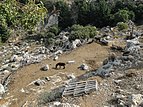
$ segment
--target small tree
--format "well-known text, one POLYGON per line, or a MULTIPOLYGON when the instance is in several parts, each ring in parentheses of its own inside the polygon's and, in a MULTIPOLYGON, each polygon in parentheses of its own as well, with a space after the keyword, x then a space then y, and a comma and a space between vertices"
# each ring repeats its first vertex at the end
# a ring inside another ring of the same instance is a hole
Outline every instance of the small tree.
POLYGON ((0 1, 0 24, 1 28, 0 29, 1 29, 0 36, 2 40, 2 41, 6 41, 8 39, 9 35, 6 35, 10 33, 8 32, 10 29, 14 29, 16 30, 20 28, 24 29, 25 30, 33 30, 39 22, 43 21, 46 14, 47 14, 47 10, 46 9, 42 3, 42 2, 38 4, 35 4, 35 0, 28 0, 26 4, 20 5, 20 3, 18 1, 14 0, 3 0, 5 1, 0 1))
POLYGON ((128 24, 123 22, 118 22, 117 25, 118 29, 121 30, 128 29, 128 24))
POLYGON ((100 27, 107 26, 109 23, 110 18, 111 8, 108 4, 107 1, 103 0, 99 0, 97 7, 97 14, 96 21, 97 19, 96 24, 96 25, 100 27))
POLYGON ((8 39, 10 35, 8 29, 3 26, 0 25, 0 42, 6 42, 8 39))
POLYGON ((137 20, 142 20, 143 18, 143 4, 139 4, 136 9, 135 11, 136 19, 137 20))
POLYGON ((67 3, 63 1, 58 1, 55 3, 56 9, 60 11, 59 18, 59 26, 61 29, 65 29, 67 27, 72 26, 72 22, 73 22, 71 18, 71 12, 69 7, 67 3))
POLYGON ((131 12, 127 10, 120 10, 114 14, 114 20, 116 23, 119 22, 128 22, 126 21, 130 20, 134 19, 135 15, 134 16, 134 12, 131 12))
POLYGON ((90 20, 89 13, 90 15, 90 3, 85 0, 80 1, 82 0, 77 0, 73 2, 75 3, 75 4, 78 8, 77 7, 78 13, 78 21, 77 19, 78 24, 85 25, 89 24, 90 20))
POLYGON ((96 37, 97 31, 96 27, 92 26, 86 26, 84 27, 80 25, 74 25, 71 27, 70 40, 81 39, 86 39, 93 38, 95 35, 96 37))
POLYGON ((54 26, 53 26, 49 28, 49 32, 51 32, 55 34, 56 35, 57 35, 59 31, 58 27, 54 26))

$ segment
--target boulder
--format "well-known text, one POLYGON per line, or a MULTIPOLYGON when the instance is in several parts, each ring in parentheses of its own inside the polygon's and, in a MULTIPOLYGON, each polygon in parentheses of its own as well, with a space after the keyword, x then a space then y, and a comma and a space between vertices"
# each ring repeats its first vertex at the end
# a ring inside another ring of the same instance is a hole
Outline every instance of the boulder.
POLYGON ((5 74, 9 74, 11 72, 7 70, 5 70, 1 73, 5 74))
POLYGON ((88 70, 90 68, 85 64, 83 63, 80 67, 81 70, 88 70))
POLYGON ((100 44, 103 45, 107 46, 108 45, 108 41, 106 39, 102 38, 100 40, 100 44))
POLYGON ((70 38, 64 35, 62 39, 64 40, 62 41, 66 41, 70 38))
POLYGON ((61 105, 61 102, 54 102, 53 105, 58 107, 59 106, 61 105))
POLYGON ((57 58, 59 58, 56 54, 53 59, 55 61, 59 59, 57 58))
POLYGON ((68 77, 66 78, 71 79, 75 79, 76 78, 74 74, 73 73, 66 76, 68 77))
POLYGON ((114 83, 118 84, 123 80, 114 80, 114 83))
POLYGON ((9 65, 9 70, 11 71, 15 71, 20 67, 20 63, 12 63, 10 64, 9 65))
POLYGON ((38 51, 39 53, 44 54, 48 54, 49 52, 49 50, 45 47, 40 47, 38 51))
POLYGON ((80 39, 76 39, 76 40, 72 42, 72 47, 73 49, 78 48, 76 47, 81 45, 81 43, 80 39))
POLYGON ((40 86, 45 84, 47 83, 43 80, 37 79, 39 80, 37 80, 33 83, 38 86, 40 86))
POLYGON ((61 50, 59 50, 54 53, 55 55, 62 54, 64 52, 61 50))
POLYGON ((142 103, 143 101, 143 95, 139 94, 132 94, 130 98, 130 100, 132 104, 132 106, 130 107, 136 107, 142 103))
POLYGON ((7 64, 3 65, 0 69, 0 71, 8 69, 9 65, 10 64, 7 64))
POLYGON ((4 87, 1 83, 0 85, 0 95, 2 95, 6 92, 4 87))
POLYGON ((41 70, 45 71, 49 70, 49 65, 48 64, 44 65, 41 69, 41 70))
POLYGON ((127 43, 132 43, 136 45, 140 43, 138 39, 139 38, 135 38, 131 40, 127 40, 127 43))
POLYGON ((112 67, 108 68, 109 69, 105 69, 102 67, 98 69, 97 69, 96 73, 98 73, 96 74, 102 77, 109 77, 110 76, 110 72, 112 69, 112 67))
POLYGON ((49 77, 45 77, 46 82, 47 81, 50 81, 50 78, 49 77))
POLYGON ((18 60, 18 56, 17 55, 13 55, 10 59, 11 62, 16 62, 18 60))

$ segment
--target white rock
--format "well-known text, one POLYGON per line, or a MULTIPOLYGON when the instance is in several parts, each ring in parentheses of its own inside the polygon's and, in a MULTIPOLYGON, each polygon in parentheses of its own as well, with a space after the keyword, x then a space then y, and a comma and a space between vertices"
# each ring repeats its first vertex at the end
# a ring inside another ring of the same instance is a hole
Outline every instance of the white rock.
POLYGON ((0 85, 0 95, 4 94, 6 92, 3 85, 1 83, 0 85))
POLYGON ((43 80, 37 79, 39 80, 37 80, 33 83, 38 86, 40 86, 45 84, 47 83, 43 80))
POLYGON ((13 70, 11 71, 16 70, 20 67, 20 64, 18 63, 13 63, 9 64, 9 67, 11 67, 10 70, 13 70))
POLYGON ((66 88, 67 86, 67 85, 74 79, 69 79, 65 81, 64 82, 66 88))
POLYGON ((143 102, 143 95, 139 94, 132 94, 131 97, 131 99, 130 99, 133 105, 132 106, 132 107, 136 107, 143 102))
POLYGON ((67 64, 71 64, 75 63, 74 59, 73 61, 67 61, 67 64))
POLYGON ((19 57, 17 57, 17 61, 19 62, 23 60, 23 57, 21 56, 19 57))
POLYGON ((22 88, 20 91, 23 93, 26 91, 22 88))
POLYGON ((55 61, 59 59, 57 58, 59 58, 56 54, 53 59, 55 61))
POLYGON ((62 54, 64 52, 61 50, 59 50, 54 53, 55 55, 62 54))
POLYGON ((64 107, 81 107, 79 106, 74 104, 66 103, 61 103, 61 105, 59 106, 64 107))
POLYGON ((139 44, 140 43, 138 39, 139 38, 134 38, 136 39, 128 40, 127 39, 127 43, 139 44))
POLYGON ((5 74, 9 74, 11 72, 7 70, 4 70, 3 73, 5 74))
POLYGON ((88 70, 90 68, 85 64, 84 63, 79 67, 83 70, 88 70))
POLYGON ((8 68, 9 64, 6 64, 2 66, 1 69, 3 70, 8 68))
POLYGON ((42 69, 42 70, 46 71, 49 70, 49 65, 47 64, 43 66, 42 69))
POLYGON ((115 96, 117 99, 121 99, 127 97, 123 95, 117 95, 115 96))
POLYGON ((71 79, 75 79, 76 78, 73 73, 66 76, 68 77, 66 78, 71 79))
POLYGON ((118 84, 123 80, 114 80, 115 83, 118 84))
POLYGON ((82 42, 78 39, 76 39, 76 40, 72 42, 72 46, 74 50, 77 46, 78 45, 82 44, 80 43, 82 42))
POLYGON ((54 106, 58 106, 61 105, 61 102, 54 102, 53 104, 54 106))
POLYGON ((17 55, 13 55, 10 59, 10 61, 15 62, 17 61, 18 57, 17 55))
POLYGON ((69 38, 68 37, 64 35, 63 37, 63 41, 67 41, 69 38))
POLYGON ((45 77, 46 80, 49 81, 50 81, 50 78, 49 77, 45 77))
POLYGON ((50 107, 80 107, 80 106, 73 104, 67 103, 63 103, 56 101, 58 102, 52 102, 54 103, 48 106, 50 107))

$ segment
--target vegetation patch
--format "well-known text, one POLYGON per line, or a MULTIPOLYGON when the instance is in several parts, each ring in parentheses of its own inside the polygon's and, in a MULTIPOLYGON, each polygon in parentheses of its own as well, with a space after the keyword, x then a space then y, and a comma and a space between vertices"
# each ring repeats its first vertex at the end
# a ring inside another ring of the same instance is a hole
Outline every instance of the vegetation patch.
POLYGON ((57 88, 53 90, 50 92, 44 92, 39 96, 39 100, 37 101, 39 101, 39 105, 46 104, 50 102, 56 101, 60 101, 62 97, 62 92, 64 91, 64 87, 61 87, 57 88))
POLYGON ((70 30, 71 30, 70 33, 69 38, 70 40, 81 39, 86 39, 93 38, 95 35, 96 37, 97 31, 96 27, 92 26, 84 26, 86 27, 79 25, 73 25, 70 30))
POLYGON ((128 24, 123 22, 119 22, 117 25, 119 31, 120 30, 128 29, 128 24))

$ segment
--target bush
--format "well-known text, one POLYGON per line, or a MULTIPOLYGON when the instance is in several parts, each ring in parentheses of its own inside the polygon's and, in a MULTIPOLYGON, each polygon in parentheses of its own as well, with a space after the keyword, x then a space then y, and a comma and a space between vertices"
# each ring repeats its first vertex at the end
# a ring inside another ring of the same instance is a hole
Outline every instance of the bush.
POLYGON ((135 10, 136 18, 136 20, 142 20, 143 18, 143 4, 139 4, 135 10))
POLYGON ((43 93, 43 94, 41 98, 43 99, 40 99, 44 102, 42 103, 46 103, 49 102, 54 101, 59 98, 61 98, 61 93, 57 93, 51 92, 50 93, 47 92, 43 93))
POLYGON ((4 43, 5 42, 7 41, 10 35, 8 30, 4 27, 0 25, 0 41, 4 43))
POLYGON ((128 29, 128 27, 127 23, 121 22, 120 21, 117 25, 118 29, 121 30, 128 29))
POLYGON ((55 4, 56 9, 59 10, 60 10, 59 19, 59 24, 58 24, 61 29, 64 29, 70 26, 72 26, 73 22, 71 15, 71 11, 69 6, 68 3, 63 0, 57 0, 57 2, 55 4))
POLYGON ((80 25, 73 25, 71 28, 70 36, 69 39, 71 40, 80 39, 84 39, 88 38, 86 39, 93 38, 95 35, 96 37, 97 32, 96 27, 92 26, 86 26, 84 27, 80 25))
POLYGON ((39 104, 44 104, 54 101, 59 101, 62 97, 62 93, 64 88, 62 87, 58 87, 60 88, 55 89, 50 92, 45 92, 40 95, 39 100, 39 104))
POLYGON ((54 39, 52 38, 47 38, 45 45, 50 45, 54 44, 54 39))
POLYGON ((49 32, 54 33, 56 35, 57 35, 59 31, 58 27, 52 26, 54 27, 50 27, 49 30, 49 32))
POLYGON ((129 20, 133 20, 135 16, 134 12, 132 11, 124 10, 120 10, 114 14, 114 19, 116 23, 119 22, 127 22, 129 20))
POLYGON ((55 34, 51 32, 48 32, 46 36, 46 38, 54 38, 55 36, 55 34))
POLYGON ((73 25, 71 28, 71 31, 77 31, 82 29, 84 27, 81 25, 75 25, 77 24, 73 25))

